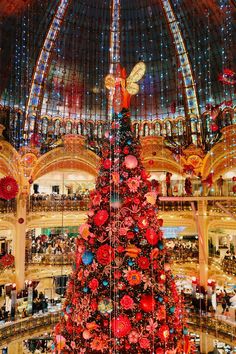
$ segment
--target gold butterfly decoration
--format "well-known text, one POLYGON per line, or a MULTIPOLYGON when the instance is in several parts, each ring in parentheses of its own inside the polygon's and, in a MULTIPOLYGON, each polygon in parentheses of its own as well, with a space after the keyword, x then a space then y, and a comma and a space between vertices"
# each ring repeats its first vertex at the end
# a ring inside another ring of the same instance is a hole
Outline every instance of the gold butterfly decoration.
POLYGON ((131 72, 127 78, 126 69, 122 68, 120 64, 118 64, 115 76, 109 73, 105 78, 105 87, 109 90, 114 91, 113 104, 114 109, 117 114, 122 108, 128 108, 130 104, 130 97, 138 93, 139 91, 139 86, 137 83, 144 75, 146 70, 146 66, 144 62, 138 62, 134 67, 131 72))
POLYGON ((129 76, 127 77, 125 69, 118 65, 116 72, 116 76, 109 74, 105 77, 105 84, 106 88, 110 90, 115 89, 115 86, 120 83, 121 87, 127 91, 130 95, 134 95, 138 93, 139 89, 139 85, 137 83, 144 75, 146 70, 146 66, 144 62, 138 62, 134 67, 131 72, 129 76))

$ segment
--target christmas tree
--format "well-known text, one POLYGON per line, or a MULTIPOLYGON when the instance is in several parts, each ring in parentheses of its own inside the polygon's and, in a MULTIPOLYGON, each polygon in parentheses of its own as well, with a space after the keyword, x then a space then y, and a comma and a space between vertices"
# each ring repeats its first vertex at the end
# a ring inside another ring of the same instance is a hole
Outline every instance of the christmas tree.
POLYGON ((103 142, 101 164, 95 190, 90 195, 91 202, 87 222, 79 227, 80 237, 77 241, 76 256, 73 273, 70 278, 61 321, 55 328, 54 353, 61 353, 156 353, 188 353, 188 348, 183 349, 183 342, 186 347, 187 331, 185 327, 182 307, 171 270, 169 257, 164 246, 162 229, 162 220, 157 218, 156 194, 149 179, 149 175, 143 166, 140 157, 140 144, 131 130, 130 115, 124 95, 125 88, 118 82, 115 93, 122 94, 121 104, 124 108, 118 114, 114 113, 107 135, 107 139, 103 142))

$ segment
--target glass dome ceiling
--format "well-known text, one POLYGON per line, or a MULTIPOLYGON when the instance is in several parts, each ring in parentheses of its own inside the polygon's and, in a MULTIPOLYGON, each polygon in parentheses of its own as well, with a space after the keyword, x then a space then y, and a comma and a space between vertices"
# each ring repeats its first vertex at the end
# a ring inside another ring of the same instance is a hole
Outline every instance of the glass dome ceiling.
MULTIPOLYGON (((225 67, 235 71, 235 30, 234 26, 235 2, 228 0, 203 0, 199 1, 181 0, 120 0, 120 61, 129 74, 135 64, 142 59, 147 65, 146 75, 140 83, 140 93, 132 99, 132 118, 146 120, 163 119, 169 116, 174 117, 186 114, 186 94, 183 68, 178 51, 176 40, 171 29, 171 23, 165 10, 165 4, 170 3, 173 11, 180 37, 184 42, 191 70, 200 112, 204 111, 208 103, 218 104, 225 100, 235 100, 235 86, 223 85, 217 78, 225 67)), ((49 66, 43 82, 42 99, 40 110, 40 115, 60 116, 64 118, 87 119, 107 119, 107 94, 104 84, 104 78, 109 72, 109 59, 111 16, 111 0, 70 0, 69 4, 50 54, 49 66)), ((2 50, 0 55, 1 65, 1 101, 3 105, 16 105, 24 110, 29 96, 35 66, 51 23, 61 1, 29 1, 24 10, 6 14, 2 20, 2 50)))

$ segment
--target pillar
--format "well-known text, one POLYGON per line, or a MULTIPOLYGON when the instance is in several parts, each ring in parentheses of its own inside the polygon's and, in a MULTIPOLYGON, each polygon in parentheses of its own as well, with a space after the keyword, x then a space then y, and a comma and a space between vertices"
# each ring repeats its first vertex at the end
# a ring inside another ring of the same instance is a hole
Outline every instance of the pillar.
POLYGON ((26 236, 26 215, 27 199, 27 195, 22 194, 21 193, 17 199, 17 214, 16 221, 15 244, 15 276, 16 276, 15 280, 17 288, 17 292, 18 291, 24 288, 25 276, 25 258, 26 236))
POLYGON ((200 285, 204 286, 206 290, 207 287, 208 277, 208 230, 207 209, 207 202, 205 201, 199 201, 198 204, 198 210, 197 225, 199 244, 199 271, 200 285))
POLYGON ((21 338, 20 340, 11 342, 10 344, 9 342, 8 349, 8 354, 22 354, 23 352, 23 343, 21 338))
POLYGON ((213 337, 212 337, 206 332, 200 332, 200 352, 203 354, 208 354, 209 352, 213 352, 214 348, 213 337))

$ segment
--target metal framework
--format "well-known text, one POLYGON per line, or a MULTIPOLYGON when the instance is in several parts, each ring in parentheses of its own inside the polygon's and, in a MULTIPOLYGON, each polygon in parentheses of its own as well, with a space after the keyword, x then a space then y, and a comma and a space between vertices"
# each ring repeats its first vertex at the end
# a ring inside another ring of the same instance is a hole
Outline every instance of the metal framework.
POLYGON ((191 65, 183 38, 182 34, 170 2, 169 0, 160 0, 162 5, 169 28, 172 35, 181 70, 183 76, 185 91, 186 98, 188 110, 187 115, 193 114, 199 117, 199 107, 195 85, 193 77, 191 65))
POLYGON ((30 133, 34 132, 35 124, 35 120, 37 119, 37 115, 40 111, 45 81, 48 71, 50 60, 56 39, 60 31, 62 23, 71 0, 60 0, 58 7, 51 23, 38 58, 35 68, 26 109, 26 118, 24 130, 30 133))

